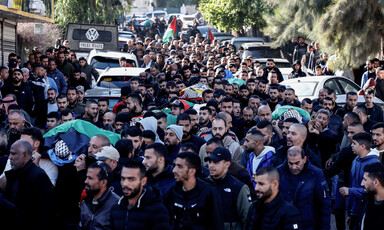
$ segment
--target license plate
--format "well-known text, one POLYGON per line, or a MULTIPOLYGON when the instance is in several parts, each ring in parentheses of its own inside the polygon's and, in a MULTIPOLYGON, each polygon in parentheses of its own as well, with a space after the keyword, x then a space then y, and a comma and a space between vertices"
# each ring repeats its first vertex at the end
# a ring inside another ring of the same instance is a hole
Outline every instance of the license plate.
POLYGON ((90 43, 80 42, 79 44, 79 48, 94 49, 102 49, 104 48, 104 44, 96 43, 90 43))

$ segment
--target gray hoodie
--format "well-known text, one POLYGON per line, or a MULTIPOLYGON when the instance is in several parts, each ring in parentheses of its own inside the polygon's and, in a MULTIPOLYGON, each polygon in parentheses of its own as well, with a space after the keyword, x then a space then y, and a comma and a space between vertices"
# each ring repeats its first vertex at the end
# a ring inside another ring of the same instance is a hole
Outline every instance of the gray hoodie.
POLYGON ((155 143, 159 143, 164 144, 159 138, 158 134, 157 133, 157 119, 153 117, 149 117, 142 119, 142 120, 138 122, 143 126, 144 130, 150 130, 155 133, 156 136, 155 143))

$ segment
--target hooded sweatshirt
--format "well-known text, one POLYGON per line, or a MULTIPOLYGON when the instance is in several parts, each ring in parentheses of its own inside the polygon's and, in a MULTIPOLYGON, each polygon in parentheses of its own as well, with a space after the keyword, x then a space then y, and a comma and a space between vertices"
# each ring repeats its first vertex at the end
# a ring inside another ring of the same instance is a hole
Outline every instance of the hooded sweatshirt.
POLYGON ((350 178, 349 183, 349 193, 347 206, 348 214, 351 215, 358 216, 363 209, 362 205, 360 201, 361 201, 365 194, 364 189, 361 185, 361 182, 363 178, 364 172, 364 167, 369 164, 379 162, 378 157, 379 153, 376 149, 372 149, 364 158, 360 158, 358 155, 352 163, 350 178))
POLYGON ((142 120, 138 122, 143 126, 144 130, 150 130, 155 133, 156 137, 155 139, 155 143, 159 143, 164 144, 160 139, 157 133, 157 122, 156 118, 152 117, 148 117, 143 119, 142 120))
MULTIPOLYGON (((270 166, 272 158, 275 153, 275 148, 270 146, 265 146, 262 152, 257 156, 256 156, 253 151, 250 155, 250 157, 247 163, 247 170, 249 173, 251 179, 252 177, 252 175, 255 174, 258 169, 263 167, 270 166)), ((252 179, 252 182, 254 186, 256 185, 252 179)))

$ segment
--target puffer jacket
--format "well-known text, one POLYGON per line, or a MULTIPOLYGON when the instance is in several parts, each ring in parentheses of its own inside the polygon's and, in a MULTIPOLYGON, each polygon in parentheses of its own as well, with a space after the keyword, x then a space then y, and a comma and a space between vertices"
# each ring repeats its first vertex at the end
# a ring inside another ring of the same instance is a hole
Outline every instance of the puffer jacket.
POLYGON ((111 210, 111 229, 116 230, 157 230, 165 230, 170 229, 168 211, 164 205, 161 201, 159 192, 153 189, 149 186, 145 186, 142 193, 137 202, 134 206, 129 208, 128 205, 129 204, 128 199, 124 196, 116 203, 113 206, 111 210))
POLYGON ((280 191, 286 200, 294 205, 300 212, 302 219, 303 228, 310 230, 330 230, 331 202, 329 195, 329 190, 323 174, 322 170, 314 166, 308 161, 306 163, 299 175, 293 175, 288 167, 288 163, 286 160, 285 163, 277 168, 280 176, 280 191))
POLYGON ((106 230, 111 229, 110 215, 110 211, 112 207, 120 198, 114 193, 112 188, 106 189, 106 191, 98 201, 98 205, 93 206, 92 204, 93 196, 89 196, 84 200, 82 202, 80 208, 81 209, 80 226, 81 229, 94 230, 106 230))

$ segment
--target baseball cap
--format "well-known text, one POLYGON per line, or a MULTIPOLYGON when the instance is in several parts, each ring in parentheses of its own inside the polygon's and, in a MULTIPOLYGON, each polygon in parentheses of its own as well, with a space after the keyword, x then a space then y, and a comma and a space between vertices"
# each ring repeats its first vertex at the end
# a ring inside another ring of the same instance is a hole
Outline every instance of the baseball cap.
POLYGON ((175 101, 171 103, 171 107, 178 107, 182 109, 184 109, 184 105, 183 104, 180 100, 175 100, 175 101))
POLYGON ((232 158, 230 153, 229 150, 224 147, 217 147, 216 149, 212 151, 210 155, 204 158, 204 161, 212 161, 216 163, 222 161, 220 160, 231 161, 231 157, 232 158))
POLYGON ((281 86, 278 86, 278 91, 284 92, 286 89, 287 88, 283 85, 279 85, 281 86))
POLYGON ((199 70, 196 68, 192 68, 191 71, 191 73, 199 73, 199 70))
POLYGON ((98 152, 94 155, 97 160, 104 160, 109 159, 118 161, 120 157, 120 155, 119 153, 114 147, 110 146, 105 146, 101 148, 100 148, 98 152))
POLYGON ((84 86, 79 85, 76 87, 77 91, 85 92, 84 87, 84 86))

